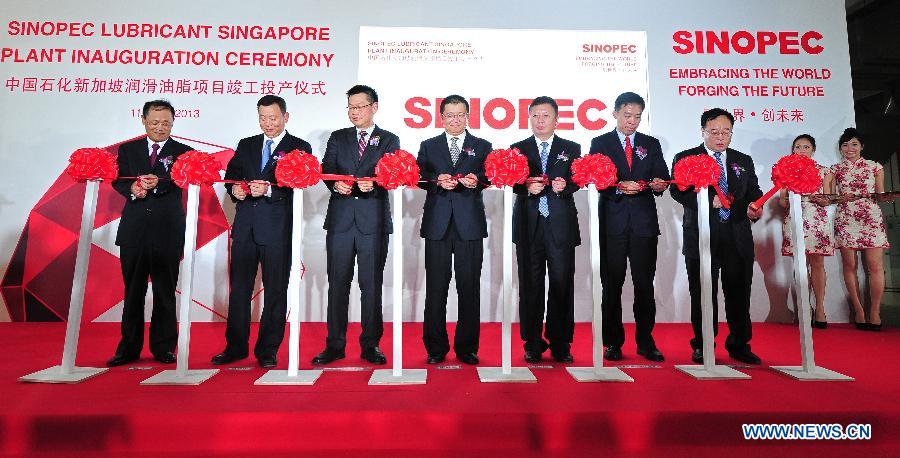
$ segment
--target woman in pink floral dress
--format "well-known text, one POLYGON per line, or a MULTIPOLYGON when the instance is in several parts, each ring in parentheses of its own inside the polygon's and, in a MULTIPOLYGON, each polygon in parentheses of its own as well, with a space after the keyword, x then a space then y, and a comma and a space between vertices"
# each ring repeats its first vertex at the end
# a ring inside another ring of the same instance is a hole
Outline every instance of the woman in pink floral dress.
MULTIPOLYGON (((832 226, 826 208, 831 202, 822 196, 814 197, 803 196, 802 201, 803 226, 807 260, 813 293, 815 297, 815 315, 812 323, 814 327, 822 329, 827 328, 827 322, 824 305, 824 298, 826 286, 826 274, 824 266, 824 256, 832 256, 834 252, 834 243, 832 226)), ((804 133, 793 140, 792 153, 812 157, 816 149, 814 137, 804 133)), ((789 211, 786 211, 783 226, 782 256, 793 256, 792 231, 792 224, 789 211)), ((833 175, 828 167, 819 166, 819 173, 822 180, 822 187, 819 192, 829 194, 833 192, 833 175)), ((789 205, 787 190, 781 190, 779 202, 783 208, 788 209, 789 205)))
POLYGON ((843 160, 831 167, 835 180, 836 192, 841 195, 835 219, 835 235, 843 261, 843 273, 847 289, 854 311, 854 321, 857 328, 865 330, 881 330, 880 306, 884 288, 883 252, 889 246, 882 212, 875 200, 867 195, 874 192, 884 192, 884 174, 882 166, 876 162, 862 158, 861 153, 864 147, 864 140, 855 128, 847 128, 841 136, 838 143, 843 160), (868 280, 871 305, 867 321, 861 302, 857 274, 857 251, 862 251, 868 280))

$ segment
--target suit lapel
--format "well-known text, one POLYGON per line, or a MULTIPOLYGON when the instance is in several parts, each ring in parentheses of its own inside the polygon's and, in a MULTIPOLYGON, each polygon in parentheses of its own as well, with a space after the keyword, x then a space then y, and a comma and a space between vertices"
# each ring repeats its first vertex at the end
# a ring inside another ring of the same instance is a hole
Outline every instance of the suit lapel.
POLYGON ((559 164, 563 164, 566 165, 571 158, 572 152, 567 150, 566 147, 561 138, 555 137, 554 141, 551 145, 548 160, 548 165, 547 167, 548 173, 551 168, 555 167, 559 164))
POLYGON ((447 143, 448 137, 446 133, 445 133, 440 136, 437 143, 438 143, 436 151, 438 156, 437 160, 442 163, 447 167, 447 170, 454 170, 455 168, 452 161, 449 148, 447 143))
POLYGON ((128 154, 132 154, 133 163, 137 167, 135 171, 137 176, 148 174, 151 170, 149 163, 149 152, 147 140, 145 139, 138 143, 136 148, 128 154))
MULTIPOLYGON (((363 154, 359 157, 357 145, 357 152, 356 173, 363 169, 365 171, 374 158, 377 162, 377 159, 372 157, 375 156, 380 145, 373 145, 372 142, 377 137, 380 144, 381 130, 376 125, 366 138, 366 145, 363 154)), ((355 129, 354 130, 354 138, 356 138, 355 129)))
POLYGON ((632 174, 632 170, 629 170, 624 150, 615 129, 607 134, 609 136, 607 143, 611 149, 608 153, 617 168, 619 177, 623 179, 630 178, 632 174))
POLYGON ((539 176, 542 174, 540 156, 537 146, 535 142, 535 138, 533 136, 523 142, 523 148, 520 152, 526 156, 529 164, 529 176, 539 176))
POLYGON ((161 149, 158 154, 158 159, 156 165, 152 168, 155 170, 160 170, 163 172, 162 175, 168 176, 171 166, 174 162, 174 157, 172 157, 173 144, 173 140, 169 138, 161 149), (164 163, 166 158, 170 158, 170 162, 169 167, 166 167, 164 163))

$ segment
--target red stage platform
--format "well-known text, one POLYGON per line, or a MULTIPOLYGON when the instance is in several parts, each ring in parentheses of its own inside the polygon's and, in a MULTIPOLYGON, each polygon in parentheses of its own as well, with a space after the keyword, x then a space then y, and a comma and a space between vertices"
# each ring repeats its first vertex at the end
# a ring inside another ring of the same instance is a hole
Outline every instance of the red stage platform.
MULTIPOLYGON (((334 367, 365 367, 356 371, 326 371, 314 386, 256 386, 252 383, 264 373, 252 358, 229 366, 201 386, 141 386, 138 382, 158 372, 162 366, 148 357, 131 366, 120 367, 77 385, 17 384, 17 377, 61 363, 64 323, 1 323, 0 342, 5 357, 0 372, 0 454, 9 455, 62 456, 126 455, 131 456, 508 456, 726 456, 864 456, 900 455, 900 377, 896 353, 900 347, 900 331, 891 328, 879 333, 857 331, 844 324, 814 333, 817 365, 855 377, 855 382, 800 382, 767 368, 771 365, 800 365, 797 325, 754 324, 753 350, 763 358, 763 367, 739 368, 754 378, 748 381, 698 381, 674 369, 674 364, 690 364, 689 324, 658 324, 654 336, 668 360, 657 367, 624 368, 635 383, 577 383, 560 364, 549 361, 533 369, 538 384, 481 384, 474 366, 438 368, 425 365, 419 322, 404 326, 405 367, 429 369, 426 385, 398 386, 367 386, 372 367, 358 358, 358 325, 351 327, 347 357, 334 367), (872 424, 871 440, 744 440, 741 425, 745 423, 872 424)), ((82 328, 78 365, 99 367, 111 356, 118 338, 118 323, 92 323, 82 328)), ((192 327, 191 369, 210 368, 209 358, 223 348, 224 323, 197 323, 192 327)), ((500 324, 483 324, 480 355, 483 367, 500 365, 500 324)), ((301 370, 324 344, 325 324, 302 324, 301 370)), ((578 324, 573 352, 576 366, 590 366, 590 324, 578 324)), ((638 356, 631 342, 620 365, 652 365, 638 356)), ((518 338, 514 337, 513 366, 525 366, 518 338)), ((391 359, 390 325, 381 346, 391 359)), ((731 363, 722 347, 724 335, 719 336, 719 361, 731 363)), ((283 344, 278 368, 287 367, 287 350, 283 344)), ((443 366, 459 365, 451 356, 443 366)), ((629 338, 634 326, 625 325, 629 338)))

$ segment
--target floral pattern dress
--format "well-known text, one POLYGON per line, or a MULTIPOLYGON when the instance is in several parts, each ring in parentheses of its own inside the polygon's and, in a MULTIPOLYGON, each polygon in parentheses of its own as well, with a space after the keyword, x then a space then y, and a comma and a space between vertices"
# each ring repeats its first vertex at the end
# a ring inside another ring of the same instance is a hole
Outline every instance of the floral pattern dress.
MULTIPOLYGON (((889 248, 883 214, 878 204, 872 198, 862 198, 838 204, 835 220, 835 233, 837 245, 842 248, 862 249, 871 248, 889 248)), ((830 167, 835 177, 836 192, 840 194, 862 194, 875 192, 875 176, 883 167, 877 162, 861 158, 854 162, 846 159, 830 167)))
MULTIPOLYGON (((802 196, 802 208, 805 246, 807 254, 816 254, 829 256, 833 255, 835 246, 832 225, 826 208, 809 201, 809 196, 802 196)), ((787 210, 783 223, 782 256, 793 256, 793 247, 792 224, 789 210, 787 210)), ((819 165, 819 177, 824 181, 825 177, 831 173, 830 169, 819 165)), ((822 187, 818 192, 823 192, 822 187)))

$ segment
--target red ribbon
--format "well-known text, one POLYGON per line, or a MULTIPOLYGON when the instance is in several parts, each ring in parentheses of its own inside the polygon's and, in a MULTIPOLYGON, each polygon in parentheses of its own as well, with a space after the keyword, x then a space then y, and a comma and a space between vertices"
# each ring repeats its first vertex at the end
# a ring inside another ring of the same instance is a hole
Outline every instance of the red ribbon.
POLYGON ((114 155, 103 149, 99 148, 79 148, 70 155, 69 164, 64 171, 76 181, 81 182, 96 180, 115 180, 118 174, 118 167, 116 159, 114 155))
POLYGON ((617 174, 617 170, 611 159, 605 155, 601 154, 592 154, 580 157, 574 160, 571 165, 572 179, 578 187, 584 187, 591 182, 596 185, 597 189, 605 189, 610 187, 616 182, 617 174))
POLYGON ((275 176, 279 186, 302 189, 312 186, 320 181, 321 173, 321 165, 315 156, 306 152, 295 149, 283 156, 278 162, 275 171, 275 176))
POLYGON ((484 164, 486 175, 491 184, 499 188, 505 186, 511 186, 515 184, 524 184, 528 176, 529 171, 527 159, 516 147, 511 149, 497 149, 490 152, 487 156, 484 164))
POLYGON ((774 186, 760 198, 751 204, 758 209, 779 190, 787 187, 793 193, 806 195, 816 193, 820 187, 822 181, 817 163, 810 157, 800 154, 791 154, 781 157, 772 168, 771 178, 774 186))
POLYGON ((414 156, 405 150, 399 149, 393 152, 383 155, 379 160, 375 168, 376 182, 386 189, 391 190, 404 186, 415 188, 419 180, 419 168, 414 156))
POLYGON ((673 167, 673 178, 672 182, 677 185, 680 190, 684 191, 693 185, 695 192, 700 192, 701 188, 713 187, 717 194, 723 207, 729 210, 732 199, 724 194, 718 185, 718 182, 721 176, 721 169, 716 160, 705 154, 685 156, 677 162, 673 167))
POLYGON ((179 156, 172 167, 171 174, 172 178, 179 187, 185 188, 189 185, 209 186, 222 180, 218 172, 222 169, 221 163, 210 154, 192 150, 179 156))

